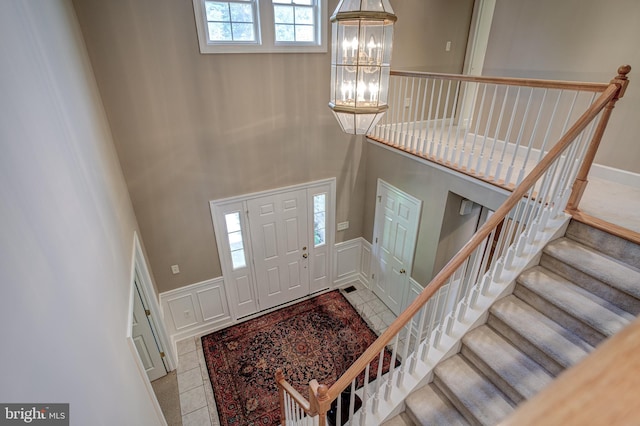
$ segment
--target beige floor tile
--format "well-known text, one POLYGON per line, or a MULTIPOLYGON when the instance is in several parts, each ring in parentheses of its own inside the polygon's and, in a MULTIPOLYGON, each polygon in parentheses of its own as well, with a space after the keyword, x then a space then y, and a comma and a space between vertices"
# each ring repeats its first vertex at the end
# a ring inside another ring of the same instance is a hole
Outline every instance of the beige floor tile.
POLYGON ((183 416, 182 419, 183 426, 211 426, 211 421, 207 407, 206 406, 202 408, 190 413, 183 416))
POLYGON ((179 392, 182 393, 199 386, 202 386, 203 380, 200 367, 199 366, 195 368, 178 374, 177 378, 178 380, 178 384, 179 392))
POLYGON ((198 353, 194 350, 195 351, 189 352, 179 356, 178 367, 178 374, 192 369, 200 366, 199 357, 198 353))
POLYGON ((177 352, 179 356, 196 350, 196 347, 195 342, 193 338, 187 338, 176 343, 177 351, 177 352))
POLYGON ((204 386, 200 386, 180 394, 180 398, 181 408, 183 416, 199 409, 207 406, 206 396, 205 395, 204 386))

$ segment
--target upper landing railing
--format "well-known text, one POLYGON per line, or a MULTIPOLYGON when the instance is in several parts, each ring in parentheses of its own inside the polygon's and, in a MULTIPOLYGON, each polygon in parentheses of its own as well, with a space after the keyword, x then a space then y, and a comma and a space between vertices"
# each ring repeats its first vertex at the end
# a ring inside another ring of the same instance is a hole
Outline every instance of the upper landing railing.
POLYGON ((416 373, 430 368, 430 354, 439 352, 442 342, 452 339, 455 324, 462 323, 490 291, 491 283, 501 282, 530 245, 538 241, 549 224, 562 216, 566 207, 576 207, 584 190, 587 175, 615 103, 625 93, 630 66, 622 66, 613 80, 607 84, 482 77, 420 73, 392 72, 389 111, 368 138, 511 190, 510 196, 389 327, 334 384, 320 384, 314 380, 308 384, 309 400, 286 381, 287 371, 278 370, 276 375, 282 408, 281 421, 283 425, 326 425, 329 408, 336 401, 335 418, 329 417, 331 424, 375 424, 380 418, 380 406, 394 406, 394 391, 416 380, 416 373), (385 349, 391 349, 391 362, 388 372, 383 370, 382 360, 385 349), (344 402, 341 393, 349 387, 350 395, 344 402), (355 384, 363 371, 364 383, 355 384), (355 393, 362 400, 357 409, 355 393))
POLYGON ((389 110, 368 137, 382 143, 451 168, 510 190, 517 186, 578 118, 609 85, 605 83, 592 83, 474 76, 392 71, 390 81, 389 110))

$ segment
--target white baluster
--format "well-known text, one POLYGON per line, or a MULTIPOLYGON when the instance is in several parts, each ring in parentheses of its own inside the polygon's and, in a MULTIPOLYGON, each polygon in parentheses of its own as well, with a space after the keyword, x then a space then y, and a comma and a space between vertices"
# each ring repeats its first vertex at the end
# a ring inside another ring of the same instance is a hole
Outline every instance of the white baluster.
POLYGON ((418 86, 415 92, 412 89, 412 104, 415 97, 414 119, 413 117, 412 133, 411 137, 412 141, 411 150, 416 153, 418 149, 419 140, 419 136, 420 135, 416 136, 416 131, 418 111, 418 97, 421 91, 422 80, 421 77, 418 81, 418 86))
POLYGON ((520 128, 517 138, 512 158, 509 166, 507 172, 505 179, 505 185, 511 184, 511 177, 513 173, 514 166, 516 158, 517 158, 522 139, 523 134, 527 120, 532 100, 533 94, 533 89, 531 89, 523 117, 521 121, 520 128))
POLYGON ((435 135, 437 128, 437 121, 439 113, 440 105, 442 94, 443 84, 444 84, 443 80, 439 80, 439 86, 438 97, 436 105, 435 117, 433 121, 433 129, 431 135, 431 141, 429 145, 429 157, 433 158, 434 156, 435 135))
POLYGON ((474 159, 477 139, 481 121, 482 115, 484 108, 487 86, 486 84, 483 84, 482 96, 478 113, 475 120, 474 136, 473 136, 471 148, 467 161, 466 168, 468 172, 471 172, 471 167, 474 159))
POLYGON ((454 96, 454 101, 449 119, 449 126, 447 138, 447 142, 445 148, 442 158, 443 161, 446 162, 449 155, 450 148, 451 142, 451 136, 454 120, 454 116, 457 108, 457 104, 461 82, 457 80, 456 84, 456 88, 454 96))
POLYGON ((482 144, 475 169, 478 175, 482 175, 482 163, 484 159, 484 152, 486 145, 490 127, 492 122, 497 92, 498 87, 499 86, 495 85, 488 117, 486 121, 482 144))
MULTIPOLYGON (((504 112, 509 92, 510 86, 506 86, 505 93, 502 102, 501 110, 498 119, 493 139, 493 143, 491 148, 489 160, 488 160, 484 175, 491 178, 491 169, 493 165, 495 151, 499 134, 502 124, 502 120, 504 116, 504 112)), ((494 176, 494 181, 496 180, 494 176)))
POLYGON ((424 114, 425 114, 427 94, 429 90, 429 83, 430 79, 425 80, 425 86, 423 94, 421 113, 420 138, 419 150, 420 154, 424 154, 426 151, 426 139, 428 132, 428 119, 426 122, 424 114), (423 133, 422 129, 423 125, 425 128, 423 133))

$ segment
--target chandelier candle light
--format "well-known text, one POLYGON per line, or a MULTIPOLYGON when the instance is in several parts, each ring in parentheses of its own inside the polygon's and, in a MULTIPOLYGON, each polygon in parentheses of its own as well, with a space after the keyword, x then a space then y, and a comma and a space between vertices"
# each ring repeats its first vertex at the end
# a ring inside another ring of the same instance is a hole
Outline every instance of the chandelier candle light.
POLYGON ((388 108, 387 99, 393 36, 393 26, 397 18, 394 14, 388 0, 341 0, 331 18, 332 26, 331 99, 329 105, 345 133, 354 134, 366 134, 378 121, 388 108))

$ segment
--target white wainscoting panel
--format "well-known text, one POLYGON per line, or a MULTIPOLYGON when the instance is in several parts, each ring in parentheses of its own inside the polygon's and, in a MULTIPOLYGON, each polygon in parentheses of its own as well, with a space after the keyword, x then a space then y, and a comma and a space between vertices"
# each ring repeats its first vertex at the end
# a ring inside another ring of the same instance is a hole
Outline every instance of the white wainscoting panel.
POLYGON ((198 322, 195 316, 195 309, 193 297, 193 294, 184 294, 182 295, 168 299, 167 304, 172 322, 172 329, 178 331, 186 328, 195 324, 198 322))
POLYGON ((372 272, 371 268, 372 252, 372 245, 368 241, 363 238, 360 238, 361 242, 361 248, 360 271, 360 279, 367 288, 371 288, 370 285, 371 276, 372 272))
POLYGON ((173 345, 180 340, 216 330, 233 323, 225 290, 223 277, 219 277, 166 292, 160 294, 160 303, 164 318, 165 326, 173 345))
POLYGON ((361 238, 357 238, 351 240, 335 244, 334 251, 334 269, 333 280, 334 286, 340 286, 359 279, 360 277, 361 245, 361 238))
MULTIPOLYGON (((410 277, 409 280, 409 290, 407 295, 407 299, 405 305, 403 306, 403 310, 413 302, 418 296, 422 292, 423 288, 417 281, 410 277)), ((412 333, 414 336, 419 328, 418 321, 420 317, 419 315, 413 318, 413 324, 412 333)), ((422 338, 426 338, 427 329, 423 329, 422 338)), ((429 313, 428 311, 426 314, 428 319, 429 313)))

